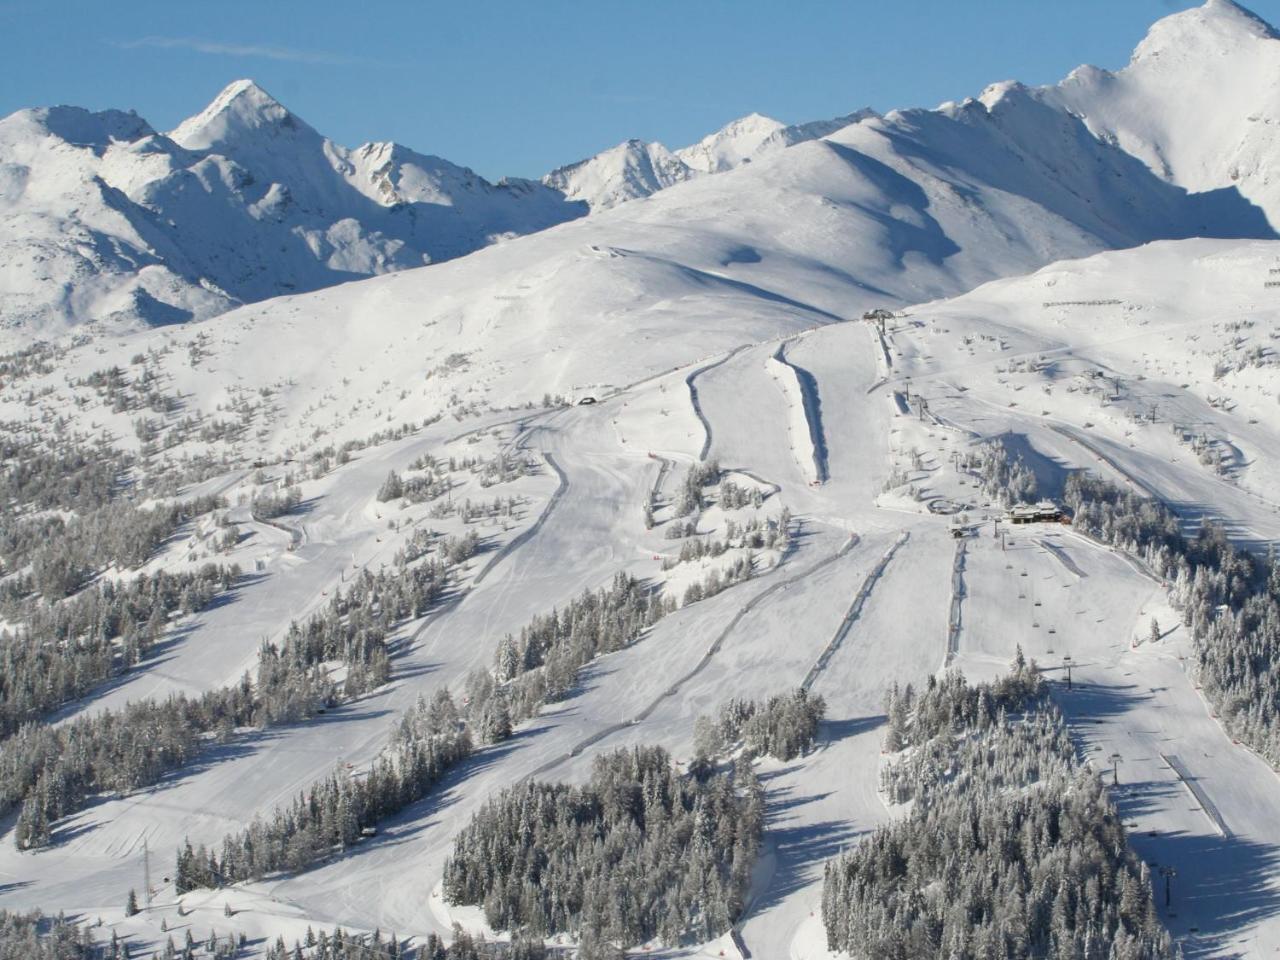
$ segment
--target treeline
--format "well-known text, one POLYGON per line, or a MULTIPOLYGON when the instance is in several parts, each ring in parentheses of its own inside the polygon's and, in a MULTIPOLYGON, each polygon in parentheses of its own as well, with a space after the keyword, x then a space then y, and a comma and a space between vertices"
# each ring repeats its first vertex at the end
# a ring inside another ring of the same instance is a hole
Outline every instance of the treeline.
POLYGON ((713 719, 704 715, 697 718, 694 727, 694 749, 696 762, 704 763, 741 745, 753 756, 768 755, 787 761, 810 751, 815 743, 818 727, 825 713, 825 702, 821 696, 811 695, 802 688, 797 688, 793 693, 771 696, 765 703, 735 698, 727 702, 713 719))
POLYGON ((364 570, 346 592, 336 590, 327 607, 302 623, 292 622, 280 647, 264 642, 259 651, 256 682, 246 674, 238 684, 191 698, 179 695, 162 702, 146 701, 79 719, 55 729, 29 724, 0 745, 0 815, 21 804, 15 840, 21 850, 49 844, 53 821, 81 809, 89 798, 100 793, 123 793, 156 783, 164 775, 187 764, 200 751, 208 734, 227 741, 238 727, 286 723, 306 719, 344 698, 356 697, 387 680, 389 666, 386 638, 398 620, 419 616, 440 593, 452 569, 446 559, 434 559, 376 574, 364 570), (347 674, 340 685, 331 679, 325 664, 342 662, 347 674))
POLYGON ((458 836, 444 872, 443 893, 448 903, 481 905, 488 923, 496 929, 519 929, 538 936, 568 931, 587 940, 616 941, 626 946, 657 938, 674 945, 688 938, 700 943, 724 932, 741 912, 763 825, 763 793, 747 762, 705 778, 681 776, 664 750, 639 746, 598 757, 585 786, 527 782, 504 791, 481 808, 458 836))
POLYGON ((111 792, 124 793, 156 783, 164 774, 187 763, 203 747, 203 734, 223 729, 228 732, 254 721, 259 716, 260 704, 247 675, 239 685, 208 693, 195 700, 179 695, 162 702, 146 701, 76 720, 56 728, 30 724, 0 745, 0 813, 6 813, 21 804, 14 840, 20 850, 49 844, 53 821, 83 808, 90 796, 111 792))
POLYGON ((238 567, 206 564, 194 572, 145 574, 122 582, 106 580, 58 604, 30 604, 15 630, 0 632, 0 738, 13 734, 21 725, 86 694, 101 682, 145 659, 164 632, 171 614, 187 615, 203 609, 218 593, 228 590, 241 573, 238 567))
POLYGON ((1096 538, 1134 554, 1171 585, 1170 595, 1192 637, 1197 677, 1209 702, 1217 709, 1227 730, 1262 754, 1274 766, 1280 766, 1280 563, 1273 548, 1264 562, 1232 546, 1220 526, 1204 522, 1193 538, 1183 536, 1177 517, 1161 502, 1140 496, 1088 475, 1074 473, 1067 482, 1066 501, 1075 513, 1074 526, 1096 538))
POLYGON ((160 544, 174 532, 180 524, 225 504, 219 497, 202 497, 152 509, 140 509, 126 501, 112 501, 82 512, 68 519, 55 514, 25 519, 15 519, 0 523, 0 557, 8 573, 18 572, 29 564, 31 568, 31 587, 48 600, 61 599, 77 591, 94 575, 112 566, 122 569, 134 569, 144 564, 160 544))
POLYGON ((822 907, 829 948, 863 960, 949 960, 956 957, 1075 958, 1082 960, 1163 960, 1176 954, 1153 906, 1149 868, 1129 850, 1120 818, 1095 775, 1077 761, 1058 711, 1035 694, 1034 666, 1015 661, 1013 684, 969 686, 955 673, 910 702, 904 726, 912 753, 892 759, 884 779, 892 799, 912 799, 910 811, 826 865, 822 907), (1001 703, 1010 691, 1027 691, 1026 714, 1017 717, 1001 703))
POLYGON ((302 871, 334 852, 348 849, 385 817, 393 815, 424 796, 448 769, 472 753, 471 738, 449 693, 441 689, 429 702, 421 698, 403 717, 392 742, 375 760, 365 777, 353 778, 344 766, 296 797, 292 804, 276 809, 269 820, 256 819, 245 831, 225 837, 218 851, 186 844, 176 858, 175 888, 179 894, 200 887, 217 887, 243 880, 255 880, 278 870, 302 871))

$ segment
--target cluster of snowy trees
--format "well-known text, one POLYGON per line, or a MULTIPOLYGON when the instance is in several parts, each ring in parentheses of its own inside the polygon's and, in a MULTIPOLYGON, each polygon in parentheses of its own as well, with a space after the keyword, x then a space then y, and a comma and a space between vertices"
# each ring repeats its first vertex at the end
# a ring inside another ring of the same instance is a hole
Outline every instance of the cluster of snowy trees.
MULTIPOLYGON (((196 960, 197 956, 203 960, 227 960, 247 956, 247 936, 242 932, 238 935, 231 933, 221 936, 215 930, 211 930, 208 938, 198 939, 189 927, 184 934, 182 947, 177 946, 172 935, 168 936, 161 951, 151 953, 152 960, 196 960)), ((112 960, 124 960, 130 955, 124 943, 113 935, 111 951, 105 955, 112 960)), ((163 919, 161 929, 165 929, 163 919)))
POLYGON ((7 466, 0 474, 0 504, 15 512, 23 506, 33 510, 64 510, 89 511, 105 505, 120 491, 122 477, 132 464, 132 458, 100 440, 91 441, 80 438, 54 439, 16 436, 0 432, 0 457, 7 466))
POLYGON ((696 514, 706 506, 705 488, 716 485, 720 477, 720 469, 718 461, 712 460, 693 464, 687 472, 675 501, 675 512, 677 516, 687 516, 696 514))
POLYGON ((250 503, 250 513, 253 518, 260 521, 267 521, 287 514, 294 510, 301 501, 300 489, 295 485, 289 484, 279 491, 265 491, 254 496, 250 503))
POLYGON ((172 412, 180 406, 181 399, 178 395, 166 393, 158 386, 162 381, 154 365, 147 364, 147 355, 137 354, 132 365, 141 367, 131 378, 119 365, 100 369, 77 381, 76 386, 92 388, 105 405, 116 413, 145 410, 163 414, 172 412))
POLYGON ((0 522, 0 557, 7 572, 14 573, 30 565, 30 587, 48 600, 59 600, 77 591, 94 575, 110 567, 132 569, 143 565, 155 550, 180 524, 224 505, 218 497, 203 497, 149 510, 139 509, 129 502, 116 500, 82 512, 68 519, 52 512, 39 517, 0 522))
POLYGON ((1022 717, 1021 722, 1009 723, 1004 714, 992 719, 980 713, 980 726, 969 736, 930 738, 899 761, 882 767, 881 790, 890 803, 903 804, 922 796, 934 796, 958 775, 982 780, 994 789, 1016 790, 1029 783, 1069 780, 1076 768, 1074 748, 1064 724, 1054 708, 1047 707, 1022 717))
POLYGON ((38 913, 25 914, 0 911, 0 960, 113 960, 120 952, 95 946, 87 929, 67 921, 64 917, 47 918, 38 913))
POLYGON ((751 578, 754 573, 753 557, 741 556, 724 568, 711 570, 699 581, 689 584, 684 593, 682 600, 684 606, 716 595, 734 584, 751 578))
POLYGON ((1045 683, 1034 662, 1027 662, 1019 645, 1009 673, 992 682, 974 686, 967 683, 959 671, 950 671, 941 679, 931 676, 924 690, 917 693, 909 683, 904 689, 895 683, 885 695, 885 714, 887 718, 885 745, 887 751, 895 752, 922 744, 951 730, 966 728, 984 729, 1002 713, 1020 712, 1030 703, 1042 697, 1045 691, 1045 683))
POLYGON ((678 523, 671 525, 677 534, 670 539, 677 539, 684 535, 689 537, 681 545, 678 557, 663 559, 662 566, 663 571, 670 570, 680 562, 690 562, 708 557, 713 558, 720 556, 728 550, 739 546, 753 549, 774 548, 781 541, 785 550, 789 517, 788 513, 783 519, 776 522, 755 517, 740 525, 731 520, 727 521, 724 537, 720 539, 693 536, 697 529, 690 531, 678 523))
POLYGON ((1177 517, 1159 501, 1138 495, 1085 472, 1073 472, 1066 480, 1063 500, 1073 513, 1073 527, 1088 535, 1141 557, 1159 574, 1168 578, 1177 577, 1180 560, 1186 557, 1186 543, 1177 517))
POLYGON ((1209 701, 1217 708, 1228 730, 1262 754, 1272 765, 1280 766, 1280 563, 1273 549, 1264 562, 1232 546, 1220 526, 1204 522, 1194 537, 1183 536, 1177 518, 1165 505, 1080 473, 1067 481, 1067 503, 1074 509, 1076 528, 1136 555, 1171 585, 1170 598, 1180 611, 1193 639, 1197 676, 1209 701))
POLYGON ((450 458, 446 463, 425 453, 409 464, 410 475, 406 476, 394 470, 390 471, 377 492, 376 499, 383 503, 403 498, 407 503, 419 503, 434 500, 450 491, 454 485, 450 477, 450 472, 465 469, 478 476, 482 488, 512 481, 536 472, 536 464, 531 459, 499 453, 491 459, 469 458, 450 458))
POLYGON ((802 687, 790 693, 772 696, 765 703, 737 698, 732 699, 723 706, 714 719, 704 715, 697 718, 694 727, 694 747, 696 762, 703 764, 743 744, 751 756, 768 755, 786 761, 809 752, 815 743, 818 727, 825 713, 825 702, 822 697, 810 694, 802 687))
POLYGON ((264 955, 265 960, 413 960, 546 960, 548 954, 541 940, 517 935, 508 943, 490 943, 476 939, 456 925, 448 947, 432 932, 417 949, 405 946, 395 934, 384 937, 379 930, 370 935, 354 934, 337 928, 330 934, 321 931, 318 935, 309 928, 303 940, 289 948, 281 937, 268 946, 264 955))
POLYGON ((216 887, 282 870, 302 871, 333 853, 352 847, 376 823, 424 797, 445 772, 472 753, 472 739, 451 696, 443 688, 429 701, 420 698, 402 718, 391 744, 380 754, 364 777, 354 778, 344 766, 296 797, 292 804, 276 809, 268 820, 256 819, 245 831, 225 837, 218 851, 186 844, 177 856, 175 882, 178 893, 199 887, 216 887))
POLYGON ((998 684, 971 687, 955 674, 909 702, 903 731, 913 748, 908 757, 890 760, 890 799, 912 799, 910 810, 825 866, 822 914, 830 948, 864 960, 949 960, 954 957, 1073 958, 1080 960, 1163 960, 1176 954, 1153 905, 1148 867, 1129 850, 1120 818, 1096 776, 1076 761, 1060 715, 1033 691, 1032 667, 1016 662, 1013 684, 1002 693, 998 684), (1028 692, 1019 717, 1003 703, 1012 689, 1028 692))
POLYGON ((719 503, 722 508, 728 510, 741 509, 749 506, 755 508, 761 507, 765 496, 759 488, 747 488, 739 485, 730 480, 725 480, 720 484, 719 503))
MULTIPOLYGON (((536 617, 520 631, 519 637, 505 636, 496 648, 493 674, 508 703, 513 723, 534 716, 545 703, 560 700, 573 688, 579 669, 596 657, 631 645, 643 630, 674 609, 674 605, 634 578, 619 572, 608 588, 585 592, 561 609, 536 617)), ((487 706, 473 698, 468 708, 474 716, 487 706)))
POLYGON ((993 440, 983 443, 976 454, 968 457, 966 466, 978 476, 984 494, 1006 506, 1032 502, 1038 498, 1038 486, 1034 473, 1026 467, 1021 458, 1010 458, 1007 450, 1001 442, 993 440))
POLYGON ((689 938, 700 943, 724 932, 740 913, 763 828, 763 794, 748 762, 702 778, 680 774, 665 750, 641 746, 597 757, 585 786, 525 782, 491 799, 457 837, 444 873, 443 893, 448 903, 482 905, 488 924, 499 929, 520 929, 540 936, 565 931, 626 946, 658 938, 671 945, 689 938))
POLYGON ((239 568, 205 564, 196 571, 173 574, 162 572, 123 581, 104 580, 60 603, 7 604, 3 614, 18 626, 0 633, 0 737, 14 733, 21 725, 89 692, 94 686, 145 658, 166 629, 169 616, 176 611, 184 616, 204 608, 216 594, 229 589, 240 573, 239 568), (16 614, 7 607, 18 606, 16 614))
POLYGON ((510 482, 536 472, 536 463, 526 457, 514 457, 500 452, 494 457, 482 463, 478 471, 480 486, 487 487, 502 483, 510 482))
POLYGON ((431 508, 430 515, 434 520, 457 514, 465 524, 482 519, 495 519, 501 517, 513 517, 520 502, 514 497, 496 497, 489 501, 472 501, 469 497, 460 502, 452 501, 438 502, 431 508))
MULTIPOLYGON (((728 550, 737 548, 756 549, 769 548, 784 552, 789 548, 790 513, 785 509, 778 520, 762 520, 755 516, 741 526, 731 520, 727 521, 724 539, 696 538, 696 519, 683 522, 677 520, 670 524, 666 533, 668 539, 691 538, 682 543, 678 557, 665 559, 661 568, 667 572, 681 563, 722 556, 728 550)), ((751 578, 755 572, 754 554, 749 553, 734 559, 723 567, 710 570, 701 579, 687 585, 682 598, 682 605, 687 605, 716 595, 734 584, 751 578)))

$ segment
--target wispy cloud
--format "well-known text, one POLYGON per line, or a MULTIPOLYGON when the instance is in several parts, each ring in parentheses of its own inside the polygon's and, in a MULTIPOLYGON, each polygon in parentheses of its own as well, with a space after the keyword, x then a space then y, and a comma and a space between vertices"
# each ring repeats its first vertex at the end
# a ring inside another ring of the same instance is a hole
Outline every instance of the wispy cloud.
POLYGON ((190 37, 173 37, 152 35, 134 39, 110 41, 112 45, 124 49, 152 48, 189 50, 212 55, 255 58, 289 62, 338 65, 357 63, 356 58, 330 52, 254 43, 227 43, 190 37))

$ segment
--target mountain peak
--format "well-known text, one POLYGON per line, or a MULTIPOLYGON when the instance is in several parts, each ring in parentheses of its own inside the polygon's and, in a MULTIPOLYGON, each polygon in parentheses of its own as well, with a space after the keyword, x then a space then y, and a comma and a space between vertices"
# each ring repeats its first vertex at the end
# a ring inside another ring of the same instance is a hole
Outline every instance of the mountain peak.
POLYGON ((134 142, 153 135, 155 131, 138 114, 117 110, 94 112, 74 106, 51 106, 21 110, 0 121, 0 126, 16 130, 22 129, 37 137, 43 132, 77 146, 93 148, 99 154, 113 142, 134 142))
POLYGON ((203 111, 184 121, 170 133, 170 137, 179 144, 190 149, 206 149, 236 141, 248 135, 264 132, 274 136, 287 135, 307 131, 311 129, 252 79, 241 79, 228 84, 203 111))
POLYGON ((1280 40, 1280 33, 1263 19, 1231 0, 1207 0, 1204 4, 1165 17, 1155 23, 1135 50, 1133 56, 1134 61, 1157 58, 1168 52, 1180 50, 1210 48, 1225 52, 1240 44, 1253 40, 1280 40))
POLYGON ((692 168, 702 172, 713 173, 731 169, 750 159, 764 141, 785 127, 784 123, 754 112, 730 122, 718 130, 692 145, 676 151, 676 156, 692 168))
POLYGON ((751 112, 726 124, 720 129, 719 134, 733 133, 740 134, 749 132, 762 131, 770 133, 782 128, 784 124, 777 120, 757 112, 751 112))
POLYGON ((693 178, 697 173, 660 143, 629 139, 592 157, 551 171, 543 179, 544 184, 564 194, 568 199, 585 201, 594 209, 604 209, 629 200, 645 197, 674 184, 693 178))
POLYGON ((1272 39, 1280 39, 1280 33, 1264 19, 1233 0, 1207 0, 1199 10, 1206 16, 1233 22, 1258 35, 1264 35, 1272 39))

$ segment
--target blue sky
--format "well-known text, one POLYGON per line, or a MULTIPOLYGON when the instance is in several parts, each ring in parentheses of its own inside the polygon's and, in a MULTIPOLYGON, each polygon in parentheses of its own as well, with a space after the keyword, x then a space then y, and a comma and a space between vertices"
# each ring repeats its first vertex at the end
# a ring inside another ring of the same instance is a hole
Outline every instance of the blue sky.
MULTIPOLYGON (((1195 4, 1178 0, 903 0, 887 3, 870 0, 703 0, 490 2, 278 0, 198 2, 191 0, 0 0, 0 115, 25 106, 56 103, 135 109, 159 129, 167 129, 208 102, 229 80, 250 76, 321 132, 344 144, 390 139, 470 166, 487 177, 536 175, 634 136, 679 147, 753 109, 789 122, 841 115, 868 104, 878 109, 925 105, 975 94, 990 81, 1014 78, 1030 83, 1053 82, 1081 62, 1120 67, 1152 21, 1195 4)), ((1250 8, 1273 23, 1280 23, 1280 0, 1254 0, 1250 8)))

